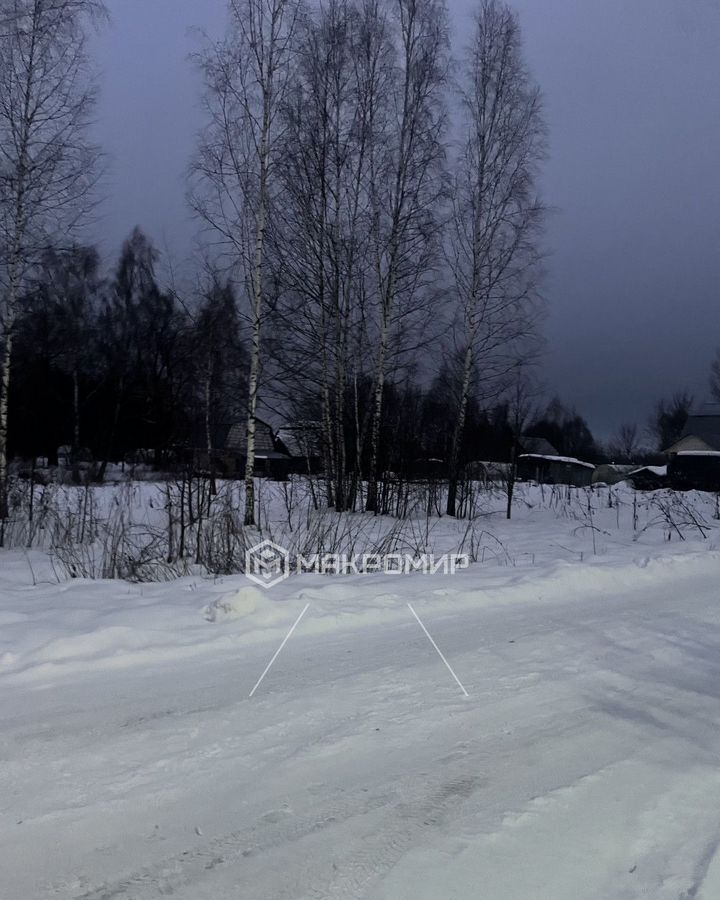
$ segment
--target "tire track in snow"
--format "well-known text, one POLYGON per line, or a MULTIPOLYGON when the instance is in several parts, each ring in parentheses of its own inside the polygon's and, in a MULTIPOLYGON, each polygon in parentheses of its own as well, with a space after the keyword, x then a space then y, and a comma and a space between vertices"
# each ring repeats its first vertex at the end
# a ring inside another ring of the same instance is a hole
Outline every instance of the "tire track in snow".
MULTIPOLYGON (((75 900, 141 900, 175 892, 180 888, 200 882, 205 874, 220 866, 226 867, 286 843, 291 843, 350 818, 362 807, 363 812, 371 812, 385 806, 395 798, 395 793, 378 793, 372 796, 359 792, 337 800, 321 812, 299 818, 285 810, 270 810, 246 828, 228 833, 194 848, 177 853, 115 881, 103 883, 81 894, 74 894, 75 900)), ((68 886, 59 884, 55 889, 56 894, 62 895, 68 886)))
MULTIPOLYGON (((277 871, 268 887, 252 884, 252 900, 332 900, 356 899, 380 876, 394 865, 406 851, 423 840, 424 833, 442 824, 484 783, 482 778, 459 774, 420 790, 410 784, 399 787, 397 782, 372 795, 360 790, 344 796, 314 814, 298 817, 286 810, 269 811, 247 828, 229 833, 195 848, 175 854, 113 882, 107 882, 72 895, 75 900, 149 900, 199 887, 218 870, 235 867, 270 850, 318 835, 328 828, 357 827, 357 820, 367 817, 372 823, 365 823, 356 848, 349 857, 330 864, 324 872, 316 856, 309 853, 300 869, 293 872, 291 882, 282 887, 277 884, 277 871)), ((67 896, 69 884, 54 886, 55 896, 67 896)), ((236 878, 234 882, 236 891, 249 888, 236 878)))
MULTIPOLYGON (((463 803, 482 787, 486 779, 472 776, 460 776, 444 782, 426 799, 398 805, 392 812, 392 817, 378 830, 364 836, 361 848, 347 861, 335 866, 332 877, 322 886, 315 884, 305 896, 309 900, 357 900, 376 884, 379 878, 393 867, 407 851, 425 842, 428 830, 439 827, 449 819, 460 814, 463 803)), ((288 892, 287 900, 292 896, 288 892)))

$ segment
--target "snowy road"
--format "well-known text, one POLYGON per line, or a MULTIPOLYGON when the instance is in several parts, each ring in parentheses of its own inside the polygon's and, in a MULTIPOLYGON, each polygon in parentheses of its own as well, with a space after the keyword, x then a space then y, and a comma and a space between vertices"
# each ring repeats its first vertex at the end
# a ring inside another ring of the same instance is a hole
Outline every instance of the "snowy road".
POLYGON ((633 898, 716 900, 720 895, 720 609, 718 580, 684 568, 657 584, 645 582, 622 591, 521 604, 423 613, 425 581, 410 598, 471 696, 464 697, 408 610, 407 619, 314 635, 300 625, 253 698, 247 696, 279 642, 218 650, 187 659, 27 684, 0 683, 0 898, 7 899, 144 900, 168 896, 183 900, 255 900, 367 898, 373 900, 623 900, 633 898))

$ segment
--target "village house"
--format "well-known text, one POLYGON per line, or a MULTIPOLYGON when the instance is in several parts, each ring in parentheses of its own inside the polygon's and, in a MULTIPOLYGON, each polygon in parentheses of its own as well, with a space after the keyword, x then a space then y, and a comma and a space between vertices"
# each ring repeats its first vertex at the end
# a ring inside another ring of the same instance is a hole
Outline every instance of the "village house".
POLYGON ((664 453, 670 456, 683 452, 691 451, 696 452, 720 452, 720 404, 714 403, 707 403, 691 411, 684 429, 679 439, 669 447, 665 449, 664 453))
MULTIPOLYGON (((244 476, 247 454, 247 423, 246 421, 216 426, 211 436, 212 446, 212 467, 216 475, 236 478, 244 476)), ((279 441, 270 425, 259 419, 256 421, 255 444, 255 461, 254 474, 259 477, 267 477, 279 480, 285 479, 290 471, 291 459, 284 445, 279 441)), ((193 451, 194 466, 201 471, 209 471, 211 467, 207 448, 196 447, 193 451)))
POLYGON ((520 453, 517 459, 517 478, 522 481, 534 481, 541 484, 565 484, 573 486, 587 486, 591 484, 595 466, 572 457, 561 456, 553 445, 544 438, 532 437, 523 435, 519 442, 520 453))
POLYGON ((664 451, 668 457, 667 478, 669 486, 678 490, 691 490, 720 491, 720 403, 707 403, 690 412, 684 431, 678 440, 664 451))

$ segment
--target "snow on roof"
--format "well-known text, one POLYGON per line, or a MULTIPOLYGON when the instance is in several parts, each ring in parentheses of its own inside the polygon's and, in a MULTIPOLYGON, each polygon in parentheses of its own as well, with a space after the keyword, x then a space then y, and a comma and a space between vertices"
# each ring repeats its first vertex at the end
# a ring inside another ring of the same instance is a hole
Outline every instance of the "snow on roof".
POLYGON ((571 464, 594 469, 596 468, 594 464, 581 461, 576 458, 551 455, 528 453, 530 454, 521 454, 519 458, 532 458, 543 459, 552 462, 557 462, 571 464))
POLYGON ((288 460, 291 458, 288 455, 278 451, 259 451, 255 453, 255 459, 265 459, 288 460))
POLYGON ((720 404, 706 403, 699 407, 691 410, 684 428, 679 440, 675 442, 673 446, 688 438, 695 438, 706 444, 711 449, 720 450, 720 404))
POLYGON ((708 450, 687 450, 685 451, 680 451, 675 455, 685 457, 720 457, 720 451, 708 450))
POLYGON ((629 473, 630 476, 644 472, 648 472, 663 477, 667 475, 667 465, 660 466, 648 465, 636 469, 629 473))

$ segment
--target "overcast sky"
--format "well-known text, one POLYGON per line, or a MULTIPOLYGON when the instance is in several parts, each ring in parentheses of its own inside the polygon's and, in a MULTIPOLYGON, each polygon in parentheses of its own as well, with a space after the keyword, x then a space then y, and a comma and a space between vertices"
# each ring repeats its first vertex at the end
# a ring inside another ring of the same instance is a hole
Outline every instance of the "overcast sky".
MULTIPOLYGON (((528 62, 545 95, 551 150, 544 177, 544 196, 557 210, 549 224, 547 242, 551 254, 545 288, 550 310, 546 328, 548 347, 542 373, 546 386, 585 415, 600 437, 608 437, 623 420, 644 422, 655 399, 685 387, 704 400, 710 362, 720 339, 720 2, 716 0, 515 0, 522 21, 528 62)), ((189 255, 193 227, 184 202, 184 174, 200 124, 198 75, 187 56, 199 45, 198 28, 218 34, 224 20, 225 0, 108 0, 113 22, 96 41, 102 91, 96 133, 110 157, 105 200, 95 236, 107 256, 117 255, 121 241, 137 223, 161 246, 181 261, 189 255)), ((448 0, 456 29, 461 35, 473 0, 448 0)))

